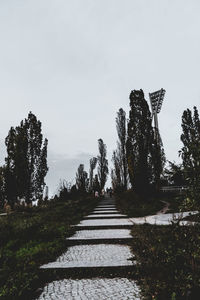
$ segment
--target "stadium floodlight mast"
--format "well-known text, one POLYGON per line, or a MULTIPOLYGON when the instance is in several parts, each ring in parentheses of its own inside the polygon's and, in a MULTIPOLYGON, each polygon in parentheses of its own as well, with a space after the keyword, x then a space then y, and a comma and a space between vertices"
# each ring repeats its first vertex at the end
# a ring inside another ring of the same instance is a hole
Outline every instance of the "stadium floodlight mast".
POLYGON ((152 117, 152 122, 154 118, 154 129, 155 137, 159 143, 160 139, 161 140, 159 132, 158 121, 158 113, 160 113, 163 101, 165 94, 166 91, 163 88, 155 92, 151 93, 149 93, 150 103, 151 103, 152 117))

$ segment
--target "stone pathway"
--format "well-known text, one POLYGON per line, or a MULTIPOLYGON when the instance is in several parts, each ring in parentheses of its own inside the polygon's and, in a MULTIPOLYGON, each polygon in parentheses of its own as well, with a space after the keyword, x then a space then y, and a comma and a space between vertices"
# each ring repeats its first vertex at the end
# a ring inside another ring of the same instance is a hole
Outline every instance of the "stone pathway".
POLYGON ((130 230, 124 229, 116 230, 109 229, 105 230, 86 230, 78 231, 71 237, 67 239, 70 240, 80 240, 101 239, 131 239, 132 237, 130 234, 130 230))
POLYGON ((55 261, 41 266, 42 270, 64 270, 73 272, 76 270, 81 271, 84 277, 84 270, 89 270, 90 278, 72 278, 53 281, 45 286, 43 291, 38 299, 49 299, 54 300, 58 299, 75 300, 102 300, 106 299, 121 300, 140 300, 140 290, 134 280, 126 278, 119 273, 122 267, 126 275, 135 264, 133 255, 128 244, 132 237, 128 228, 133 226, 133 222, 125 215, 121 215, 116 209, 114 199, 104 198, 92 213, 84 218, 76 227, 77 231, 73 236, 67 239, 69 245, 68 250, 55 261), (101 268, 107 268, 116 275, 112 278, 102 278, 101 268), (99 269, 99 276, 96 275, 99 269))
POLYGON ((54 299, 63 300, 67 300, 71 299, 76 300, 117 300, 130 299, 138 300, 140 299, 139 295, 139 291, 137 285, 133 281, 126 278, 102 279, 88 279, 74 280, 70 279, 66 280, 66 279, 59 281, 55 281, 46 286, 45 287, 43 292, 39 299, 45 299, 56 300, 54 299))

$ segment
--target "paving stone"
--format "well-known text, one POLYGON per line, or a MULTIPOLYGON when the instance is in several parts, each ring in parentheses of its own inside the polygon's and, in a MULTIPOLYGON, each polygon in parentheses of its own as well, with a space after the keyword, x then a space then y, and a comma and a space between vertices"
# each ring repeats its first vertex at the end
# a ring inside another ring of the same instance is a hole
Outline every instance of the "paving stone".
MULTIPOLYGON (((195 211, 192 212, 175 213, 173 214, 171 213, 167 214, 155 215, 144 217, 133 218, 111 219, 99 219, 83 220, 77 225, 75 226, 80 227, 90 227, 95 226, 99 227, 104 226, 130 226, 136 224, 140 225, 145 223, 149 224, 164 225, 169 225, 180 218, 183 218, 190 215, 198 213, 195 211)), ((180 225, 186 225, 191 224, 191 222, 185 221, 180 221, 180 225)))
POLYGON ((107 213, 121 213, 117 210, 111 209, 113 210, 95 210, 91 213, 102 213, 100 214, 107 213))
POLYGON ((75 226, 80 227, 78 226, 82 227, 82 226, 86 227, 99 226, 99 227, 104 226, 119 226, 117 225, 124 226, 129 226, 133 225, 133 223, 129 218, 126 218, 122 219, 99 219, 83 220, 77 225, 75 226))
POLYGON ((117 207, 114 205, 99 205, 98 207, 97 205, 95 209, 100 208, 111 208, 115 209, 117 207))
POLYGON ((107 212, 103 211, 104 212, 100 211, 96 211, 89 213, 92 215, 105 214, 105 215, 108 214, 118 214, 121 212, 117 211, 105 211, 107 212))
POLYGON ((95 278, 91 279, 86 279, 76 280, 68 279, 57 281, 52 282, 45 286, 43 291, 38 300, 50 300, 48 299, 55 300, 109 300, 140 300, 140 290, 135 281, 125 278, 111 278, 113 279, 105 278, 95 278))
POLYGON ((121 217, 126 217, 126 215, 118 214, 92 214, 84 217, 87 218, 100 218, 107 217, 105 218, 110 217, 116 217, 114 218, 121 217))
MULTIPOLYGON (((120 214, 115 207, 113 200, 107 201, 100 201, 98 206, 90 215, 86 216, 88 220, 84 220, 77 225, 77 228, 80 228, 73 236, 67 239, 76 245, 68 247, 68 250, 55 261, 41 266, 41 269, 70 269, 79 270, 79 268, 118 267, 126 268, 133 266, 136 262, 132 260, 133 256, 129 246, 118 244, 118 242, 123 242, 132 238, 128 229, 112 229, 100 230, 101 226, 121 226, 133 226, 132 221, 124 215, 120 214), (99 230, 80 230, 82 225, 89 229, 92 226, 97 226, 99 230), (95 244, 91 243, 95 240, 95 244)), ((92 279, 66 279, 53 282, 45 286, 44 290, 39 299, 86 300, 112 300, 141 299, 139 289, 135 282, 126 278, 114 278, 110 279, 104 278, 94 278, 92 279)))
MULTIPOLYGON (((146 223, 154 225, 171 225, 173 221, 174 222, 175 222, 179 219, 181 219, 187 216, 192 215, 197 213, 197 211, 193 211, 191 212, 173 213, 164 214, 148 216, 147 217, 135 218, 130 218, 131 222, 132 222, 135 224, 144 224, 146 223)), ((179 225, 187 225, 192 224, 192 222, 184 221, 180 221, 179 225)))
POLYGON ((78 240, 83 239, 81 240, 99 239, 123 239, 132 238, 131 233, 130 235, 130 230, 126 229, 118 229, 120 230, 112 229, 108 229, 104 230, 84 230, 78 231, 71 237, 66 240, 78 240))
POLYGON ((69 268, 100 267, 129 266, 135 264, 130 258, 133 256, 130 250, 129 246, 124 245, 102 244, 95 245, 80 245, 72 246, 68 248, 67 252, 62 255, 54 262, 49 263, 39 267, 43 269, 52 268, 69 268))
POLYGON ((112 210, 118 210, 114 207, 115 208, 111 207, 110 208, 108 207, 104 208, 100 207, 101 208, 96 208, 93 210, 102 210, 103 211, 104 210, 106 211, 109 210, 107 211, 112 210))

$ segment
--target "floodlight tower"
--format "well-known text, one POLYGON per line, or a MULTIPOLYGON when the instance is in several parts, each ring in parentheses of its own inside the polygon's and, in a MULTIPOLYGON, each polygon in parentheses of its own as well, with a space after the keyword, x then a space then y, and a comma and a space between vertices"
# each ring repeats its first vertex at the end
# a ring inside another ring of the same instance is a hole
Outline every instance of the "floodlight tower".
POLYGON ((158 117, 157 115, 161 110, 162 105, 165 94, 166 91, 163 89, 161 89, 157 91, 152 93, 149 93, 150 103, 151 103, 152 117, 152 122, 154 118, 154 131, 155 137, 158 143, 159 143, 160 139, 161 140, 159 132, 158 121, 158 117))

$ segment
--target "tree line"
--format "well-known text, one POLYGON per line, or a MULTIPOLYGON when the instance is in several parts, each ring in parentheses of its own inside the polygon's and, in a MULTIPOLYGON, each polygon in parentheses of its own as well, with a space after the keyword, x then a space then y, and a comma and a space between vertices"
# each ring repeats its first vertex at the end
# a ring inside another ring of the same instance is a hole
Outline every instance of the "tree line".
POLYGON ((90 167, 89 168, 89 174, 85 171, 84 164, 80 164, 77 170, 75 178, 76 183, 72 186, 66 182, 62 182, 59 193, 59 198, 65 200, 71 198, 79 197, 84 196, 88 194, 93 194, 97 191, 100 195, 105 187, 106 181, 107 181, 109 172, 107 154, 107 149, 106 145, 100 137, 98 140, 98 147, 99 153, 96 157, 92 157, 89 162, 90 167), (96 175, 94 173, 96 169, 96 175))
MULTIPOLYGON (((185 185, 188 189, 188 196, 187 200, 192 207, 199 203, 200 179, 200 121, 197 107, 193 107, 193 112, 189 109, 184 111, 182 117, 182 129, 181 140, 184 146, 178 151, 183 163, 179 164, 168 162, 168 168, 166 168, 166 160, 163 146, 161 138, 157 139, 152 123, 152 115, 142 90, 133 90, 130 94, 130 106, 129 117, 127 120, 125 111, 120 107, 116 117, 116 126, 118 139, 116 148, 113 152, 112 158, 113 166, 111 172, 112 186, 115 191, 125 191, 131 187, 138 194, 145 198, 152 193, 158 192, 162 184, 172 184, 185 185)), ((1 206, 6 202, 12 207, 22 198, 28 204, 37 199, 42 199, 45 182, 45 177, 48 171, 47 160, 47 152, 48 140, 43 138, 42 131, 42 124, 31 111, 25 120, 22 120, 19 126, 15 127, 11 127, 5 140, 7 154, 4 165, 0 167, 0 200, 1 206)), ((89 172, 85 171, 84 164, 80 164, 76 173, 76 183, 72 186, 63 182, 59 193, 61 198, 66 198, 67 195, 82 195, 96 191, 100 193, 104 188, 109 174, 107 154, 107 148, 101 137, 98 141, 98 146, 99 154, 95 157, 91 158, 89 172)))
MULTIPOLYGON (((17 205, 21 204, 22 200, 27 204, 31 205, 34 200, 43 200, 43 194, 45 186, 45 177, 48 171, 47 160, 47 152, 48 140, 43 138, 42 131, 42 124, 31 111, 26 119, 22 120, 19 126, 15 127, 11 127, 5 140, 7 154, 4 165, 0 167, 0 205, 2 208, 5 204, 11 207, 12 209, 17 205)), ((90 159, 89 177, 84 168, 84 164, 80 164, 76 173, 76 183, 72 186, 65 181, 61 182, 59 193, 59 195, 54 198, 65 199, 83 196, 88 193, 93 193, 98 190, 99 195, 104 188, 107 180, 109 171, 108 168, 107 149, 106 145, 101 138, 98 141, 98 147, 99 153, 97 156, 90 159), (96 175, 94 173, 96 169, 96 175)))

